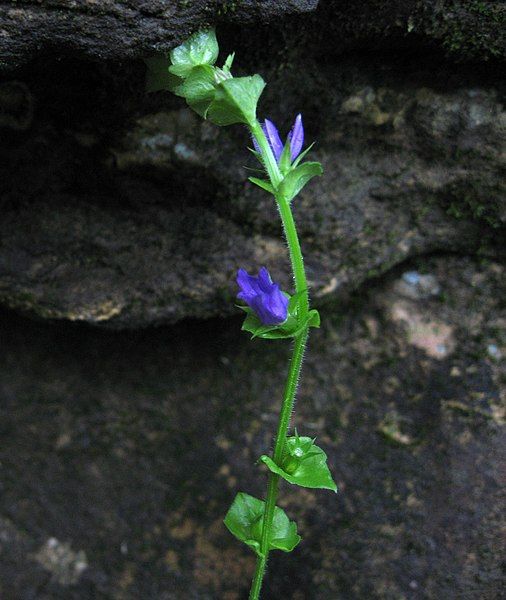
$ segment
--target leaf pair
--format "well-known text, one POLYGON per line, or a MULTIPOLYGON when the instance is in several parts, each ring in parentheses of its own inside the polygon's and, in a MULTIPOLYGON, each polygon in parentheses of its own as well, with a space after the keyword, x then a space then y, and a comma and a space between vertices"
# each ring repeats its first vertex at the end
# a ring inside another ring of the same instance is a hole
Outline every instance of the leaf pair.
MULTIPOLYGON (((327 457, 324 451, 314 444, 314 440, 308 437, 296 435, 286 438, 285 456, 280 467, 270 457, 263 455, 260 459, 271 471, 292 484, 308 488, 329 489, 337 493, 337 488, 326 463, 327 457)), ((254 550, 258 555, 262 557, 261 544, 265 506, 265 502, 240 491, 236 496, 224 520, 225 525, 234 536, 254 550)), ((280 507, 275 507, 269 542, 269 551, 276 549, 289 552, 295 548, 301 539, 297 532, 296 523, 290 520, 284 511, 280 507)))
POLYGON ((321 164, 318 162, 306 162, 292 168, 287 174, 279 185, 278 189, 280 194, 290 202, 305 186, 313 177, 322 175, 323 171, 321 164))
POLYGON ((265 86, 263 79, 258 75, 245 77, 233 78, 230 70, 234 55, 229 56, 222 68, 215 66, 219 50, 214 30, 210 29, 205 31, 197 32, 181 45, 171 51, 169 57, 165 55, 148 59, 147 90, 152 91, 167 89, 186 99, 188 105, 200 115, 218 125, 222 126, 237 123, 252 124, 256 119, 256 109, 259 98, 265 86))
MULTIPOLYGON (((224 524, 234 536, 254 550, 258 556, 262 556, 261 549, 261 540, 265 507, 265 502, 240 491, 236 496, 224 520, 224 524)), ((295 522, 291 521, 281 508, 275 507, 269 543, 269 550, 277 549, 287 552, 293 551, 302 538, 297 534, 297 527, 295 522)))
POLYGON ((287 437, 285 457, 279 466, 269 457, 265 455, 261 456, 260 461, 266 465, 271 472, 275 473, 290 483, 296 485, 309 488, 328 489, 337 493, 337 487, 333 479, 327 464, 327 457, 324 451, 313 443, 315 441, 308 437, 301 437, 297 436, 287 437))
POLYGON ((275 188, 270 181, 261 179, 254 177, 249 177, 249 181, 268 192, 274 195, 279 194, 290 202, 294 197, 298 195, 305 186, 312 178, 323 174, 323 168, 319 162, 306 162, 292 167, 283 178, 279 185, 275 188))
POLYGON ((173 49, 169 54, 158 54, 145 60, 147 66, 146 87, 148 92, 163 90, 173 91, 175 87, 180 86, 190 75, 193 69, 202 66, 211 66, 216 62, 219 50, 214 30, 199 31, 193 35, 181 45, 173 49))

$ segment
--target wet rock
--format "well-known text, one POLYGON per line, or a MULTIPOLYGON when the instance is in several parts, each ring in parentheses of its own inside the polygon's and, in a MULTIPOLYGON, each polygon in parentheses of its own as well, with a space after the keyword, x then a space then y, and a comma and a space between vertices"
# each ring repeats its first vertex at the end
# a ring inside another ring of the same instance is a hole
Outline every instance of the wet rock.
POLYGON ((498 360, 502 358, 502 353, 501 351, 496 344, 489 344, 487 347, 487 351, 490 357, 491 357, 498 360))
POLYGON ((326 50, 329 46, 345 51, 355 47, 404 46, 438 44, 450 54, 461 60, 484 60, 504 59, 506 55, 505 23, 506 10, 502 1, 456 0, 398 0, 390 1, 366 0, 359 4, 345 3, 334 0, 320 3, 316 0, 219 0, 212 2, 201 0, 175 0, 171 2, 152 0, 137 2, 126 0, 102 3, 88 1, 77 4, 70 1, 41 4, 32 0, 19 5, 3 1, 0 13, 0 69, 10 69, 45 51, 60 47, 65 52, 78 52, 102 60, 121 60, 140 57, 150 52, 170 49, 179 43, 191 32, 203 26, 217 23, 243 23, 253 25, 263 22, 276 23, 281 18, 303 13, 305 22, 287 23, 284 29, 300 41, 308 34, 314 45, 326 50), (315 19, 310 14, 317 9, 315 19))
MULTIPOLYGON (((42 318, 75 320, 117 328, 136 328, 189 318, 233 315, 234 273, 239 266, 253 269, 265 263, 286 287, 291 281, 276 211, 269 196, 247 184, 245 166, 256 166, 247 153, 248 137, 240 128, 219 129, 200 120, 171 95, 142 96, 144 71, 140 64, 91 63, 40 58, 22 72, 23 77, 3 83, 0 93, 0 125, 6 133, 0 152, 0 209, 0 302, 10 307, 42 318)), ((295 208, 315 303, 341 298, 410 257, 440 251, 479 252, 483 255, 497 255, 506 220, 505 157, 506 120, 497 78, 458 70, 440 56, 420 59, 420 50, 405 56, 403 64, 388 54, 365 58, 340 56, 339 27, 348 27, 340 16, 358 14, 339 5, 322 6, 312 15, 256 29, 256 36, 244 36, 245 28, 223 28, 223 50, 241 49, 238 71, 259 70, 269 83, 259 111, 273 118, 287 131, 294 114, 303 110, 308 138, 318 140, 313 157, 322 161, 326 174, 303 193, 295 208), (434 73, 434 59, 441 67, 434 73)), ((63 47, 71 38, 77 50, 110 58, 138 55, 167 29, 167 44, 174 44, 189 28, 177 19, 199 24, 203 3, 116 5, 101 9, 91 4, 77 14, 72 4, 50 12, 29 3, 5 13, 28 27, 39 27, 47 16, 56 28, 65 15, 75 14, 75 26, 86 20, 78 37, 68 25, 54 43, 63 47), (112 43, 123 25, 107 27, 107 35, 93 33, 99 15, 102 29, 126 10, 140 12, 122 43, 112 43), (131 42, 147 22, 152 24, 152 36, 145 37, 145 45, 131 42), (24 19, 33 10, 38 18, 24 19)), ((284 2, 215 6, 225 20, 257 19, 315 7, 313 2, 284 2)), ((377 39, 388 38, 399 25, 392 15, 401 9, 407 18, 418 12, 416 6, 395 4, 378 20, 377 39)), ((360 9, 365 16, 377 13, 380 7, 376 2, 360 9)), ((437 13, 443 5, 423 4, 437 13)), ((464 14, 459 7, 451 18, 464 14)))
MULTIPOLYGON (((238 489, 261 497, 265 490, 266 474, 254 462, 271 446, 290 345, 252 341, 240 331, 240 319, 183 322, 178 325, 139 332, 111 332, 69 323, 37 323, 5 313, 1 317, 3 351, 0 355, 1 492, 0 497, 0 588, 3 598, 66 598, 80 600, 102 597, 137 598, 243 598, 254 567, 254 555, 228 534, 221 520, 238 489), (50 545, 87 558, 78 582, 64 584, 34 558, 50 545)), ((436 358, 413 342, 404 325, 390 318, 390 305, 400 299, 396 285, 404 270, 394 269, 368 290, 354 296, 351 306, 329 304, 322 309, 322 329, 312 332, 298 400, 295 424, 299 432, 316 437, 329 456, 329 462, 341 490, 338 495, 283 485, 280 504, 297 523, 304 541, 290 556, 272 553, 264 597, 351 600, 395 597, 494 599, 501 596, 505 489, 500 479, 504 461, 504 359, 489 357, 487 344, 495 344, 505 356, 504 265, 452 256, 414 260, 409 269, 431 274, 440 282, 441 294, 410 300, 421 320, 444 323, 453 330, 454 350, 436 358)))
POLYGON ((409 47, 422 44, 427 47, 438 44, 450 55, 458 60, 472 60, 491 61, 506 58, 506 8, 501 0, 490 1, 472 0, 366 0, 358 4, 331 0, 320 3, 317 14, 322 23, 330 23, 330 35, 321 35, 319 42, 323 48, 338 48, 342 52, 362 48, 375 49, 388 45, 392 48, 409 47))
POLYGON ((485 2, 478 0, 472 0, 468 2, 456 2, 452 0, 444 0, 440 2, 426 2, 419 12, 420 18, 416 24, 416 18, 412 22, 414 31, 421 31, 437 40, 441 41, 447 50, 461 59, 481 59, 487 60, 501 58, 506 58, 506 34, 504 25, 506 24, 506 7, 502 1, 493 1, 485 2))
POLYGON ((269 0, 259 3, 255 0, 209 2, 205 0, 176 0, 169 2, 154 0, 139 2, 128 0, 112 1, 96 3, 92 0, 76 3, 68 0, 61 2, 52 2, 42 5, 38 2, 25 2, 21 5, 5 2, 0 2, 0 69, 10 69, 40 53, 56 47, 70 51, 83 53, 101 60, 117 60, 140 57, 154 51, 169 50, 183 41, 191 32, 214 23, 218 20, 246 23, 271 20, 286 15, 314 10, 319 0, 269 0))
POLYGON ((219 129, 196 118, 179 99, 163 93, 144 97, 142 57, 154 50, 168 50, 201 25, 218 23, 223 52, 237 50, 236 73, 260 72, 269 83, 258 114, 270 116, 286 133, 297 113, 303 111, 308 141, 318 140, 313 155, 324 164, 325 176, 311 184, 294 205, 314 301, 323 316, 323 328, 312 333, 294 424, 325 447, 341 493, 337 496, 284 486, 280 503, 297 523, 305 541, 289 558, 273 553, 264 597, 324 600, 464 598, 494 600, 502 594, 503 506, 505 339, 503 240, 506 221, 504 87, 498 76, 504 56, 504 2, 423 1, 345 3, 306 1, 47 3, 0 3, 0 69, 9 72, 0 83, 0 303, 46 323, 0 311, 0 597, 83 600, 93 598, 238 599, 246 594, 255 558, 224 529, 222 519, 237 490, 263 495, 266 475, 254 463, 272 444, 289 345, 252 342, 240 333, 240 318, 223 319, 234 314, 234 270, 267 265, 288 290, 291 280, 277 215, 270 198, 246 183, 249 138, 242 128, 219 129))
POLYGON ((407 271, 402 274, 401 278, 396 285, 397 291, 402 295, 408 298, 415 300, 432 296, 436 296, 441 292, 441 287, 434 275, 430 274, 421 274, 416 271, 407 271))
MULTIPOLYGON (((76 320, 118 328, 135 328, 187 318, 234 314, 235 271, 240 266, 254 270, 264 263, 286 287, 290 285, 289 267, 272 198, 247 183, 245 166, 256 166, 247 151, 248 137, 240 128, 219 129, 203 121, 168 95, 158 97, 175 108, 143 113, 110 140, 109 128, 94 121, 100 107, 89 90, 88 122, 71 122, 63 132, 57 120, 59 113, 35 123, 28 134, 11 138, 3 149, 4 163, 0 259, 0 300, 8 306, 43 318, 76 320)), ((375 66, 355 61, 312 74, 307 82, 307 139, 319 139, 312 156, 323 163, 326 175, 310 184, 294 204, 313 296, 319 305, 333 298, 344 298, 359 286, 410 257, 442 250, 491 253, 505 223, 504 148, 506 117, 496 89, 464 89, 445 93, 404 80, 395 72, 384 75, 382 87, 373 85, 375 66), (318 117, 311 95, 327 106, 325 116, 318 117), (331 96, 317 95, 324 87, 331 96)), ((272 117, 288 130, 281 114, 294 114, 294 98, 281 92, 293 88, 293 67, 270 77, 276 82, 263 103, 276 108, 272 117)))

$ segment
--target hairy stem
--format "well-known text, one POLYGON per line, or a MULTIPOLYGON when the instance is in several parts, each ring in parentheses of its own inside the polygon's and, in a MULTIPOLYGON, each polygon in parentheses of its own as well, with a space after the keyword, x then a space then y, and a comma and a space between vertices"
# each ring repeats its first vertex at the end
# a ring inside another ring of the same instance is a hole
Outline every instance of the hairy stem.
POLYGON ((267 556, 265 555, 263 556, 258 556, 257 559, 255 571, 252 582, 249 596, 249 600, 258 600, 260 596, 260 593, 265 572, 267 560, 267 556))
MULTIPOLYGON (((293 409, 305 348, 308 336, 307 326, 296 338, 287 377, 279 419, 273 456, 274 463, 280 465, 283 459, 287 434, 293 409)), ((275 197, 281 218, 288 246, 295 285, 296 293, 301 295, 300 302, 300 318, 305 319, 309 309, 309 301, 307 283, 302 254, 290 203, 279 193, 275 197)), ((249 600, 258 600, 267 563, 273 518, 278 494, 279 476, 269 472, 268 486, 264 512, 260 552, 257 562, 250 593, 249 600)), ((273 187, 277 188, 282 179, 277 163, 260 124, 257 122, 251 126, 251 130, 261 150, 264 163, 273 187)))
POLYGON ((264 164, 272 184, 276 188, 282 180, 282 176, 275 158, 262 128, 259 122, 256 121, 250 125, 250 129, 260 148, 264 164))

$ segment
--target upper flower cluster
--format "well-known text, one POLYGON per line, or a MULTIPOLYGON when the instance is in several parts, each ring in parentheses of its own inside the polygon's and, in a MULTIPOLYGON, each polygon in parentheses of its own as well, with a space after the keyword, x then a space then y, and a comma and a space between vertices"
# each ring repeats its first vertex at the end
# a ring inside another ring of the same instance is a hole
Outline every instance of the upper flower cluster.
MULTIPOLYGON (((301 113, 296 118, 291 130, 287 137, 286 144, 289 144, 291 162, 295 161, 300 154, 304 143, 304 131, 301 113)), ((264 132, 270 147, 277 162, 279 165, 285 145, 282 141, 277 128, 272 121, 266 118, 262 126, 264 132)), ((253 137, 253 141, 256 151, 261 154, 261 149, 253 137)))
POLYGON ((274 123, 268 119, 258 125, 257 131, 253 131, 253 142, 257 157, 262 164, 269 179, 260 179, 256 177, 248 178, 251 182, 272 194, 281 196, 290 202, 314 176, 322 175, 322 168, 319 162, 302 162, 312 145, 302 151, 304 140, 304 128, 301 114, 298 114, 284 144, 274 123), (266 154, 272 151, 272 157, 266 154), (258 132, 261 127, 262 132, 258 132), (273 158, 275 163, 273 168, 273 158))

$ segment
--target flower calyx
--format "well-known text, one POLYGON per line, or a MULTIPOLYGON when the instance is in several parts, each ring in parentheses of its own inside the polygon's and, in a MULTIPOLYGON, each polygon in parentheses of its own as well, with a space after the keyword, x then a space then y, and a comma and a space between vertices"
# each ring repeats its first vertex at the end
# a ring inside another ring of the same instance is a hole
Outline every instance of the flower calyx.
POLYGON ((265 339, 273 339, 292 338, 296 337, 309 327, 319 327, 320 319, 318 311, 312 309, 304 313, 300 309, 300 303, 305 291, 291 296, 281 290, 278 284, 273 282, 267 269, 262 266, 257 277, 250 275, 243 269, 239 269, 237 276, 237 282, 240 290, 237 297, 248 305, 246 306, 237 306, 247 314, 242 329, 252 334, 252 338, 259 337, 265 339))

